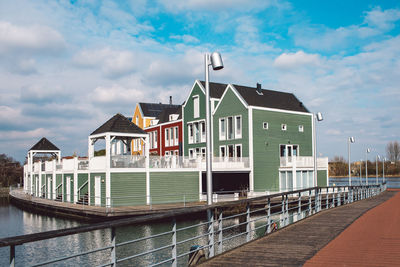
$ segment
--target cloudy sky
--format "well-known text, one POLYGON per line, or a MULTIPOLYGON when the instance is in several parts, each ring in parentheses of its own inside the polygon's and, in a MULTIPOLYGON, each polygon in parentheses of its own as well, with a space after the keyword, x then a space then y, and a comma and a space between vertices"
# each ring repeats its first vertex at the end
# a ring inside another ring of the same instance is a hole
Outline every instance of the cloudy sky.
POLYGON ((211 81, 254 86, 258 81, 264 88, 294 93, 310 111, 324 113, 324 121, 318 124, 318 150, 323 156, 347 155, 347 138, 354 135, 356 142, 352 147, 354 161, 365 157, 365 148, 372 147, 370 158, 384 153, 387 141, 400 140, 400 3, 396 1, 335 1, 199 0, 181 0, 84 1, 0 0, 0 151, 22 161, 30 147, 44 135, 61 149, 63 155, 87 154, 87 136, 116 112, 131 116, 137 102, 167 102, 170 94, 176 104, 184 101, 195 79, 204 79, 203 56, 205 52, 221 51, 225 66, 223 70, 211 73, 211 81))

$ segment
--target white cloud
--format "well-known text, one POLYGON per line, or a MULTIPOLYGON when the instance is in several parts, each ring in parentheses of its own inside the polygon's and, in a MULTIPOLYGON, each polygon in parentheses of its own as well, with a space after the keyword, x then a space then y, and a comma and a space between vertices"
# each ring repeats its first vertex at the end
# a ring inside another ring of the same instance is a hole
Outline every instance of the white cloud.
POLYGON ((170 37, 171 39, 180 40, 184 42, 185 43, 198 43, 199 41, 200 40, 195 37, 191 35, 171 35, 170 37))
POLYGON ((370 11, 366 12, 366 14, 364 22, 369 25, 372 26, 376 27, 384 31, 386 31, 390 30, 395 26, 393 22, 400 20, 400 10, 396 9, 389 9, 382 11, 381 7, 376 7, 378 8, 375 8, 370 11))
POLYGON ((50 53, 57 53, 64 49, 66 44, 61 34, 55 30, 47 26, 42 25, 20 26, 14 25, 8 22, 0 21, 0 54, 12 52, 27 53, 36 53, 38 52, 47 54, 50 53))
POLYGON ((41 128, 37 128, 37 129, 26 131, 0 131, 0 139, 14 140, 23 139, 40 138, 46 136, 52 136, 52 132, 48 129, 41 128))
POLYGON ((317 54, 308 54, 302 51, 299 51, 295 53, 283 53, 277 57, 274 61, 274 65, 279 68, 288 69, 296 68, 301 67, 316 67, 320 64, 321 60, 319 55, 317 54))
POLYGON ((131 103, 134 107, 134 103, 139 101, 143 99, 145 94, 144 90, 130 88, 126 88, 119 85, 114 85, 110 87, 102 87, 102 86, 95 88, 92 95, 94 102, 106 104, 124 104, 131 103))

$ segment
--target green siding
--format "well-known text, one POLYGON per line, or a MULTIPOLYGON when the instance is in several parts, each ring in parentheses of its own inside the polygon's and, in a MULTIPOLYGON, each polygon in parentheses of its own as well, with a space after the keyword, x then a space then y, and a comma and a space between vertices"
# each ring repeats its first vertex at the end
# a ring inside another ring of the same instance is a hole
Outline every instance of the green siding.
POLYGON ((194 201, 199 201, 199 172, 155 172, 150 174, 150 188, 151 202, 152 204, 173 202, 194 201))
MULTIPOLYGON (((146 173, 111 173, 111 190, 112 206, 146 205, 146 173)), ((94 186, 94 179, 93 184, 94 186)))
MULTIPOLYGON (((78 174, 78 183, 77 188, 79 189, 84 183, 88 181, 88 174, 84 173, 80 173, 82 174, 78 174)), ((86 184, 81 190, 80 195, 82 196, 87 193, 88 193, 88 184, 86 184)), ((80 199, 76 199, 77 202, 80 199)), ((79 198, 78 195, 77 197, 79 198)))
MULTIPOLYGON (((62 174, 56 174, 56 189, 61 183, 62 185, 62 174)), ((56 198, 57 196, 58 195, 62 195, 63 193, 63 186, 62 186, 57 190, 56 195, 57 193, 56 198)))
POLYGON ((52 175, 48 175, 50 174, 46 175, 45 174, 46 186, 46 190, 47 198, 52 199, 53 199, 52 190, 52 186, 53 180, 51 179, 52 177, 52 175), (50 196, 48 193, 48 188, 50 188, 50 196), (50 184, 49 181, 49 177, 50 179, 50 184))
POLYGON ((217 111, 213 114, 213 142, 214 140, 213 152, 215 156, 219 156, 219 147, 223 145, 236 144, 242 144, 242 157, 249 157, 248 134, 248 110, 237 97, 235 93, 230 89, 228 89, 219 106, 217 111), (233 116, 242 115, 242 136, 240 139, 226 140, 219 140, 219 119, 224 117, 233 116))
POLYGON ((67 178, 69 175, 71 182, 70 186, 71 190, 71 195, 70 202, 74 203, 74 191, 73 184, 74 174, 72 173, 65 173, 63 176, 63 196, 64 202, 67 202, 67 178))
MULTIPOLYGON (((45 185, 43 188, 42 192, 42 196, 44 192, 44 197, 47 198, 47 182, 45 178, 45 176, 43 173, 41 176, 42 184, 42 186, 45 185)), ((36 175, 36 179, 39 179, 39 175, 36 175)))
POLYGON ((327 186, 327 171, 325 170, 318 170, 317 173, 317 185, 320 186, 327 186))
POLYGON ((184 157, 189 155, 188 151, 192 148, 203 147, 205 147, 205 143, 189 144, 188 141, 188 130, 187 123, 194 121, 205 119, 205 95, 197 83, 196 83, 190 95, 187 100, 185 107, 183 109, 184 116, 183 127, 184 152, 184 157), (199 97, 199 103, 200 109, 198 118, 194 118, 194 111, 193 96, 195 96, 196 95, 200 96, 199 97))
POLYGON ((280 144, 294 144, 299 145, 299 156, 312 156, 312 117, 308 115, 293 114, 278 112, 253 109, 253 145, 254 179, 254 191, 264 191, 266 190, 275 191, 279 190, 279 177, 280 155, 280 144), (287 124, 287 130, 282 132, 281 128, 281 124, 287 124), (304 131, 299 133, 298 129, 299 124, 304 126, 304 131), (263 122, 268 122, 268 130, 263 129, 263 122))
POLYGON ((105 189, 106 185, 105 173, 90 173, 90 186, 91 184, 90 191, 90 201, 91 205, 95 205, 94 197, 95 193, 95 176, 101 176, 101 180, 103 181, 104 179, 104 182, 101 182, 101 205, 105 207, 106 201, 105 202, 106 197, 106 193, 105 189))

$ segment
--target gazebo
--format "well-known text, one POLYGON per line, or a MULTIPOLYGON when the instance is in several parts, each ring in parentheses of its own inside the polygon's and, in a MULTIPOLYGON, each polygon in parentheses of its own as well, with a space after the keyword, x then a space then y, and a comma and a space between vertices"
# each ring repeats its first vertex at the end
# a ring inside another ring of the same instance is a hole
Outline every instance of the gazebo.
MULTIPOLYGON (((28 173, 33 173, 33 167, 34 157, 39 154, 49 154, 54 156, 57 158, 57 162, 59 163, 61 158, 61 150, 46 138, 44 136, 40 141, 35 144, 28 152, 27 157, 28 170, 29 172, 24 174, 26 177, 25 181, 29 181, 28 183, 24 183, 25 185, 25 190, 29 189, 27 188, 28 184, 30 185, 29 192, 32 193, 33 184, 33 180, 28 173)), ((41 188, 41 179, 39 179, 39 188, 41 188)))
MULTIPOLYGON (((145 150, 145 155, 144 159, 145 163, 144 168, 146 168, 146 181, 148 181, 149 171, 148 173, 149 163, 149 155, 148 134, 143 130, 133 123, 126 117, 118 113, 90 134, 88 138, 88 147, 89 169, 91 172, 97 168, 94 153, 94 146, 97 141, 103 139, 105 140, 105 166, 98 166, 105 170, 105 189, 106 205, 110 206, 109 200, 111 196, 111 187, 110 189, 111 182, 110 167, 123 167, 115 163, 111 166, 111 148, 112 142, 118 140, 123 142, 129 148, 133 139, 139 139, 143 141, 145 150)), ((100 186, 99 181, 95 181, 95 188, 100 186)))

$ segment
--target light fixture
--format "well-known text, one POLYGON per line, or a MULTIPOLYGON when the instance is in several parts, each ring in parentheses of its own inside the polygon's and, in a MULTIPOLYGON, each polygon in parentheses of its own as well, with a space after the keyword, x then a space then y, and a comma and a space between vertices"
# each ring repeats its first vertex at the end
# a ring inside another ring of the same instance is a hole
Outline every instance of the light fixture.
POLYGON ((318 121, 322 121, 323 119, 322 113, 320 112, 316 112, 318 113, 314 114, 314 124, 313 131, 314 149, 314 186, 317 186, 317 149, 316 132, 316 122, 318 121))
POLYGON ((348 170, 349 182, 349 186, 351 186, 351 153, 350 144, 355 142, 355 138, 353 137, 349 137, 348 140, 348 170))

